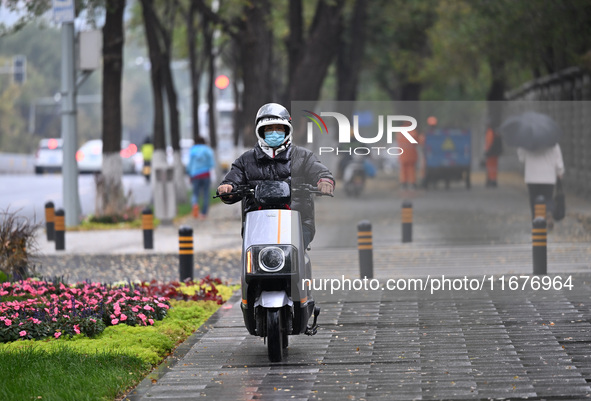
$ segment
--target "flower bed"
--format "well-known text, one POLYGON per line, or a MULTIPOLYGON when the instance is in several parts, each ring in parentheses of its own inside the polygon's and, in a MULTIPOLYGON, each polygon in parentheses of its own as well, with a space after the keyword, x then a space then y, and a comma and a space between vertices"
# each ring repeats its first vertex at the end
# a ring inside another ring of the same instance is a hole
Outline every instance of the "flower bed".
POLYGON ((130 326, 153 326, 154 322, 165 317, 170 307, 169 299, 185 300, 209 300, 221 304, 223 300, 215 285, 222 282, 218 279, 212 279, 208 277, 198 282, 160 284, 156 282, 115 286, 107 286, 97 283, 79 283, 70 287, 64 284, 30 279, 3 283, 0 290, 0 342, 7 342, 22 339, 33 339, 58 338, 82 334, 91 338, 103 332, 106 327, 124 324, 130 326))

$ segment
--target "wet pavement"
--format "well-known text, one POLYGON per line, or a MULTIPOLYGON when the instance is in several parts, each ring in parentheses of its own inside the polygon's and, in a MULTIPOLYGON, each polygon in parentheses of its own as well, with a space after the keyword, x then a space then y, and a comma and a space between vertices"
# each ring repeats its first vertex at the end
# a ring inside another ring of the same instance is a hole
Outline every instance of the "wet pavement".
POLYGON ((328 291, 316 291, 316 298, 323 309, 320 316, 321 328, 315 337, 291 336, 288 354, 282 363, 268 363, 263 339, 249 336, 244 328, 238 300, 221 310, 217 321, 200 330, 199 339, 173 366, 160 369, 128 396, 129 400, 165 399, 176 400, 201 398, 221 400, 232 399, 294 400, 435 399, 583 399, 591 395, 591 356, 589 352, 591 337, 590 285, 591 274, 573 276, 574 288, 568 291, 502 291, 500 286, 479 291, 442 291, 432 295, 414 291, 339 291, 331 295, 328 291))
MULTIPOLYGON (((588 399, 591 394, 591 209, 590 202, 567 194, 567 216, 548 236, 548 277, 543 283, 532 279, 531 225, 525 187, 517 176, 501 175, 498 189, 485 189, 476 174, 470 192, 458 184, 447 190, 401 191, 392 178, 372 182, 360 199, 348 199, 338 192, 334 199, 319 198, 316 208, 318 234, 310 251, 317 287, 315 297, 322 310, 319 320, 321 327, 316 337, 291 336, 287 355, 282 363, 269 363, 263 339, 250 336, 244 327, 237 296, 225 305, 163 364, 126 397, 130 400, 235 399, 293 400, 436 399, 588 399), (320 289, 334 280, 359 279, 356 223, 367 218, 373 224, 375 290, 320 289), (403 199, 412 200, 414 214, 413 243, 401 244, 400 207, 403 199), (407 290, 390 290, 387 285, 392 278, 398 285, 407 284, 407 290), (447 290, 434 290, 433 285, 450 280, 447 290), (472 290, 454 289, 453 284, 467 283, 472 290)), ((78 278, 91 276, 103 281, 110 277, 165 278, 175 276, 177 239, 172 228, 158 250, 121 252, 117 249, 138 249, 138 241, 102 234, 94 240, 102 251, 91 254, 74 245, 80 236, 69 232, 72 247, 62 255, 50 249, 41 259, 45 270, 78 278), (109 252, 109 240, 117 242, 109 252)), ((239 277, 239 216, 232 210, 220 205, 206 222, 187 221, 202 239, 196 249, 195 261, 198 271, 235 280, 239 277)))

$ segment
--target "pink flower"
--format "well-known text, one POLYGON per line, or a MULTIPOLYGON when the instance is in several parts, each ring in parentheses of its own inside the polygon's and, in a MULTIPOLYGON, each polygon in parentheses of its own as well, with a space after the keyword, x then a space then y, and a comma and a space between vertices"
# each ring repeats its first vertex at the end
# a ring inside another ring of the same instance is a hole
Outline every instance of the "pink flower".
POLYGON ((152 311, 154 309, 149 305, 145 305, 143 308, 143 309, 148 311, 152 311))
POLYGON ((121 314, 120 319, 122 322, 127 320, 127 316, 125 314, 121 314))
POLYGON ((154 325, 154 320, 152 319, 148 319, 148 321, 150 325, 154 325))
POLYGON ((145 322, 146 318, 146 317, 143 313, 139 313, 138 316, 141 320, 145 322))
POLYGON ((76 334, 80 334, 80 330, 78 325, 74 325, 73 327, 76 334))
POLYGON ((96 323, 96 319, 91 318, 90 321, 94 323, 96 323))
POLYGON ((8 319, 5 319, 4 322, 6 326, 10 326, 12 323, 12 321, 8 319))
POLYGON ((60 337, 62 333, 60 332, 56 332, 55 334, 54 332, 54 337, 57 339, 60 337))
POLYGON ((24 330, 23 330, 19 332, 19 334, 22 338, 23 337, 27 335, 27 332, 24 330))
POLYGON ((135 314, 136 313, 139 311, 139 307, 135 306, 133 308, 132 306, 132 310, 135 314))
POLYGON ((112 319, 111 322, 113 325, 117 325, 119 323, 119 319, 112 319))

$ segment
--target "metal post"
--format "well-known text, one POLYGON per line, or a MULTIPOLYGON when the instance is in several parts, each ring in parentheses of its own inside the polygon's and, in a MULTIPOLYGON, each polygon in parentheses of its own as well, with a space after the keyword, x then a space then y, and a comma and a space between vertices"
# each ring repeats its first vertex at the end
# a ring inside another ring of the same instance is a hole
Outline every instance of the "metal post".
POLYGON ((412 203, 409 201, 404 201, 402 205, 402 242, 405 243, 412 242, 412 226, 413 216, 412 203))
POLYGON ((153 227, 154 229, 153 215, 152 211, 150 207, 146 207, 142 212, 142 219, 143 239, 144 249, 153 249, 153 227))
POLYGON ((545 218, 541 217, 537 217, 533 220, 532 227, 532 235, 533 269, 533 274, 547 274, 547 227, 545 218))
POLYGON ((66 226, 77 226, 81 211, 78 188, 78 173, 75 155, 77 148, 76 131, 77 133, 76 116, 76 94, 74 60, 74 22, 63 22, 61 30, 62 60, 61 71, 61 131, 63 142, 63 163, 62 167, 63 181, 63 201, 67 219, 66 226))
POLYGON ((539 195, 535 200, 534 209, 534 219, 539 217, 546 218, 546 204, 545 199, 543 195, 539 195))
POLYGON ((193 244, 193 231, 192 227, 182 226, 179 229, 179 265, 180 281, 193 280, 194 255, 193 244))
POLYGON ((65 213, 63 209, 58 209, 55 213, 55 247, 56 251, 59 250, 65 250, 65 213))
POLYGON ((367 277, 368 278, 373 278, 373 249, 372 230, 372 226, 370 222, 366 220, 364 220, 358 223, 358 247, 359 253, 360 275, 361 278, 367 277))
POLYGON ((50 201, 45 204, 45 211, 46 229, 47 241, 54 241, 55 235, 55 214, 54 203, 50 201))

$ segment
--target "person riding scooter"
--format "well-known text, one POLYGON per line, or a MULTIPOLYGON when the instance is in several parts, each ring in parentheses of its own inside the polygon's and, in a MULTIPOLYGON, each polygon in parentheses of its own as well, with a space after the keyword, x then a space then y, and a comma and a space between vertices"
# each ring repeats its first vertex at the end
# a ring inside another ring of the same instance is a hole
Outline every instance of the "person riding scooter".
POLYGON ((290 114, 282 105, 273 103, 262 106, 258 111, 255 122, 255 131, 258 141, 254 148, 246 152, 237 159, 217 190, 218 194, 225 203, 234 203, 242 199, 243 213, 243 240, 241 280, 242 298, 240 305, 243 315, 245 326, 250 334, 265 338, 270 362, 280 362, 288 345, 288 336, 303 334, 311 336, 317 333, 320 307, 316 305, 309 283, 312 269, 310 258, 305 252, 315 233, 312 195, 332 195, 334 188, 334 178, 328 169, 308 150, 291 144, 292 127, 290 114), (313 322, 309 326, 308 321, 313 315, 313 322))
MULTIPOLYGON (((278 103, 270 103, 262 106, 257 113, 255 121, 255 133, 258 139, 257 143, 254 148, 241 155, 234 163, 217 190, 218 196, 231 192, 240 186, 248 184, 254 186, 264 180, 285 181, 292 185, 309 184, 316 186, 321 193, 333 195, 335 181, 329 169, 320 162, 310 150, 292 144, 292 132, 291 117, 287 109, 278 103)), ((301 212, 304 242, 306 248, 315 236, 314 212, 314 204, 311 196, 293 197, 291 204, 291 209, 301 212)), ((222 201, 230 204, 242 200, 235 196, 222 196, 222 201)), ((255 206, 251 200, 245 199, 244 211, 248 212, 255 206)))

